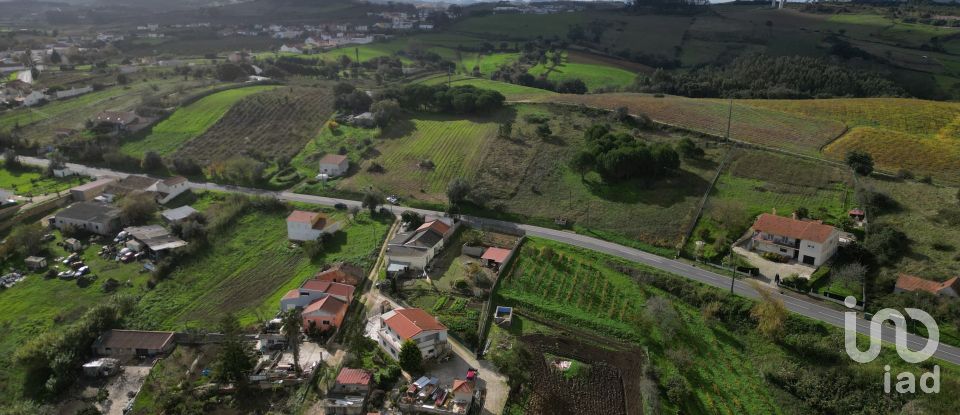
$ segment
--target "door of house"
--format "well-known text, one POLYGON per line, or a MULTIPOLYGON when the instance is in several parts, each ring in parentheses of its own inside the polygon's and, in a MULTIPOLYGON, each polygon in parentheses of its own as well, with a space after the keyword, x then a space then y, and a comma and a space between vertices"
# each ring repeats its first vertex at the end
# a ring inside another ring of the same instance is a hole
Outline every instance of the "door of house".
POLYGON ((803 258, 803 263, 810 265, 814 265, 815 263, 815 258, 811 256, 807 255, 804 255, 803 258))

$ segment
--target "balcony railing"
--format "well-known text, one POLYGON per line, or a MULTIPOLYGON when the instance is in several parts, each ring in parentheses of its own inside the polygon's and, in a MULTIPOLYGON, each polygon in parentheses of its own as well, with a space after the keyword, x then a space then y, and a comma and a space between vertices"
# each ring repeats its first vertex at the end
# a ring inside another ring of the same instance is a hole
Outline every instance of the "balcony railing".
POLYGON ((756 241, 777 245, 794 249, 800 249, 800 241, 798 240, 791 242, 787 240, 774 238, 766 238, 759 236, 755 236, 754 239, 756 241))

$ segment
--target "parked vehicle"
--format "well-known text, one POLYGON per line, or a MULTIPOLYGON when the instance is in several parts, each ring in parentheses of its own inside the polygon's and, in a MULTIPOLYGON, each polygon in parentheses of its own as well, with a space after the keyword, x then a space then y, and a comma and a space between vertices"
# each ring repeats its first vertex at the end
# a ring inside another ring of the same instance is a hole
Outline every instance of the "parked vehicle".
POLYGON ((395 195, 391 195, 386 198, 386 199, 388 202, 394 205, 396 205, 398 204, 400 199, 399 196, 395 195))
POLYGON ((89 266, 82 266, 77 270, 77 274, 80 276, 88 274, 90 271, 90 270, 89 266))

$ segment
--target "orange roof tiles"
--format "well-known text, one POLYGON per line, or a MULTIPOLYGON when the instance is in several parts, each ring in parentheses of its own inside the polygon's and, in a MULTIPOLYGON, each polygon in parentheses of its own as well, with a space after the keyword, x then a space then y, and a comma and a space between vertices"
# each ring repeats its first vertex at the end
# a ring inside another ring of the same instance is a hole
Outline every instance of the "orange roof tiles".
POLYGON ((394 310, 394 315, 384 320, 385 323, 404 340, 409 339, 424 331, 443 330, 447 328, 435 318, 421 309, 417 308, 407 308, 394 310))
POLYGON ((286 218, 287 222, 310 223, 312 224, 314 219, 318 213, 314 212, 304 211, 299 210, 295 210, 286 218))
POLYGON ((333 164, 340 165, 343 161, 347 160, 347 155, 328 154, 321 158, 319 162, 321 164, 333 164))
POLYGON ((302 315, 305 315, 316 312, 321 311, 325 314, 332 315, 336 315, 349 305, 345 302, 333 296, 329 295, 311 303, 303 310, 302 315))
POLYGON ((808 221, 800 220, 764 213, 759 216, 753 226, 754 230, 771 234, 788 237, 796 239, 812 241, 820 243, 826 242, 836 228, 816 221, 808 221))
POLYGON ((438 220, 434 220, 432 221, 426 222, 419 227, 417 231, 428 229, 432 229, 437 232, 441 235, 445 235, 450 228, 451 227, 442 221, 438 220))
POLYGON ((925 291, 933 294, 937 294, 944 289, 955 285, 960 277, 954 277, 944 282, 938 282, 906 274, 900 274, 896 282, 896 288, 905 291, 925 291))
POLYGON ((492 247, 485 250, 481 258, 482 259, 487 260, 491 260, 499 264, 503 264, 505 262, 511 251, 507 249, 492 247))
MULTIPOLYGON (((352 298, 355 288, 351 285, 340 283, 325 281, 321 281, 313 279, 309 279, 303 283, 300 289, 305 290, 319 291, 322 292, 343 297, 348 299, 352 298)), ((290 290, 294 292, 298 290, 290 290)))
POLYGON ((348 385, 369 385, 372 378, 369 372, 360 369, 342 368, 336 379, 336 383, 348 385))

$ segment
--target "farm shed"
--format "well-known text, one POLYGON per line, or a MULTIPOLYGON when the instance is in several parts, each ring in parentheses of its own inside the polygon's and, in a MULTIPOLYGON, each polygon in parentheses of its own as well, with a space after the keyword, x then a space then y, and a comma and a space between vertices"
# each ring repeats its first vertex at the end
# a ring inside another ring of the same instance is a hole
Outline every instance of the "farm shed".
POLYGON ((101 177, 94 181, 77 186, 70 189, 71 198, 75 201, 89 201, 102 194, 109 185, 117 181, 117 178, 113 177, 101 177))
POLYGON ((138 227, 129 227, 125 229, 133 240, 139 243, 154 253, 158 253, 188 245, 187 242, 171 234, 169 230, 159 225, 149 225, 138 227))
POLYGON ((511 250, 495 247, 491 247, 486 250, 481 258, 487 266, 492 267, 499 267, 510 257, 511 250))
POLYGON ((94 342, 93 349, 95 353, 101 356, 108 356, 118 358, 125 358, 154 356, 170 352, 174 346, 174 332, 156 331, 122 330, 115 329, 104 333, 94 342))
POLYGON ((82 230, 102 235, 109 235, 115 232, 116 228, 120 226, 120 210, 112 205, 96 202, 88 202, 84 201, 75 203, 55 214, 53 224, 58 229, 62 230, 67 227, 72 227, 78 230, 82 230))
POLYGON ((189 206, 183 206, 178 208, 166 210, 160 213, 165 222, 170 223, 175 223, 181 221, 185 219, 191 215, 198 212, 197 210, 189 206))
POLYGON ((34 270, 38 270, 47 267, 47 262, 46 258, 33 256, 25 258, 25 264, 29 269, 34 270))
POLYGON ((82 250, 82 243, 78 240, 74 238, 69 238, 64 241, 64 248, 69 251, 76 252, 82 250))

